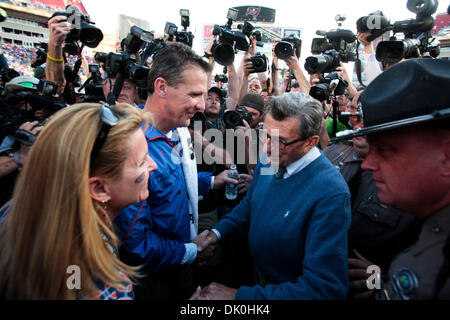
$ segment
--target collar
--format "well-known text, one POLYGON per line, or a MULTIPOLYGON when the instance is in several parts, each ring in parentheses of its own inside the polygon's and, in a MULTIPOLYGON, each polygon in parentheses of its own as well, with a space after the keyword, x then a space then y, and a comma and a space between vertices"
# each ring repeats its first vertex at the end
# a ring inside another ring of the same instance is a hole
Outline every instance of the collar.
POLYGON ((307 153, 302 157, 296 161, 292 163, 286 167, 286 172, 283 177, 283 179, 286 179, 294 175, 302 170, 314 161, 321 156, 321 154, 318 148, 314 147, 307 153))
POLYGON ((155 127, 151 125, 150 124, 146 132, 145 133, 146 138, 149 139, 161 138, 162 137, 167 138, 167 136, 161 132, 155 127))

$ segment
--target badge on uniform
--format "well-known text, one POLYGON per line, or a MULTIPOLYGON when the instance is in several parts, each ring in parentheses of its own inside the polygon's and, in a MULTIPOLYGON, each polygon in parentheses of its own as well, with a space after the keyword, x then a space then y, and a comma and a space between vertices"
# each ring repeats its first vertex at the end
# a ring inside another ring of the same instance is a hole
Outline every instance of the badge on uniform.
POLYGON ((419 281, 417 277, 411 270, 407 269, 401 269, 396 271, 392 277, 392 285, 395 292, 404 300, 409 300, 413 298, 416 290, 419 286, 419 281))

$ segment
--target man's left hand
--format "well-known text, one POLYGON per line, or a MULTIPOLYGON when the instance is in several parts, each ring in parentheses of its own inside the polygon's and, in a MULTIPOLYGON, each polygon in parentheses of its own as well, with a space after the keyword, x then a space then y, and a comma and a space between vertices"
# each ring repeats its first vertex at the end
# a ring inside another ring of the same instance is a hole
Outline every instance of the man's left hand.
POLYGON ((197 289, 196 291, 190 299, 191 300, 235 300, 237 290, 225 286, 214 282, 209 285, 201 290, 197 289))
POLYGON ((239 174, 239 180, 238 189, 238 193, 246 193, 249 188, 252 182, 253 178, 253 176, 246 174, 239 174))

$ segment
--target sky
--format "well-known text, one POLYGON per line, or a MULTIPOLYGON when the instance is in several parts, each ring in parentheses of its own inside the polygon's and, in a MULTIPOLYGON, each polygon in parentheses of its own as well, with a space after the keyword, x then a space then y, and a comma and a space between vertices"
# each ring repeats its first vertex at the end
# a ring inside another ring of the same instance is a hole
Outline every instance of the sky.
MULTIPOLYGON (((226 1, 218 0, 182 0, 153 1, 135 0, 118 1, 114 0, 83 0, 86 9, 97 26, 107 33, 113 34, 118 25, 118 15, 122 14, 146 20, 150 22, 150 30, 154 30, 156 34, 162 34, 167 21, 175 23, 181 30, 180 22, 179 9, 189 9, 191 25, 189 29, 196 35, 193 47, 198 53, 202 53, 203 33, 203 24, 225 24, 228 7, 249 5, 256 6, 262 6, 276 9, 276 16, 274 25, 284 27, 303 28, 302 40, 303 40, 302 58, 309 55, 309 50, 312 39, 318 29, 328 31, 337 27, 335 20, 337 14, 344 15, 348 18, 341 27, 356 32, 356 23, 357 19, 380 9, 391 22, 407 19, 416 18, 414 14, 407 9, 407 0, 299 0, 295 1, 289 0, 254 0, 250 1, 240 0, 230 0, 226 1)), ((450 1, 439 0, 438 14, 446 11, 450 1)))

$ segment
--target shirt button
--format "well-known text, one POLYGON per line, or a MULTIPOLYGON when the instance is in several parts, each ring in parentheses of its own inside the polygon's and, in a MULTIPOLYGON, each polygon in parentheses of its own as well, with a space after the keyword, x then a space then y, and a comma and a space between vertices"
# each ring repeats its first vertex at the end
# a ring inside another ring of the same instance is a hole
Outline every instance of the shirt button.
POLYGON ((432 228, 432 232, 436 234, 439 234, 441 230, 439 226, 436 226, 432 228))

